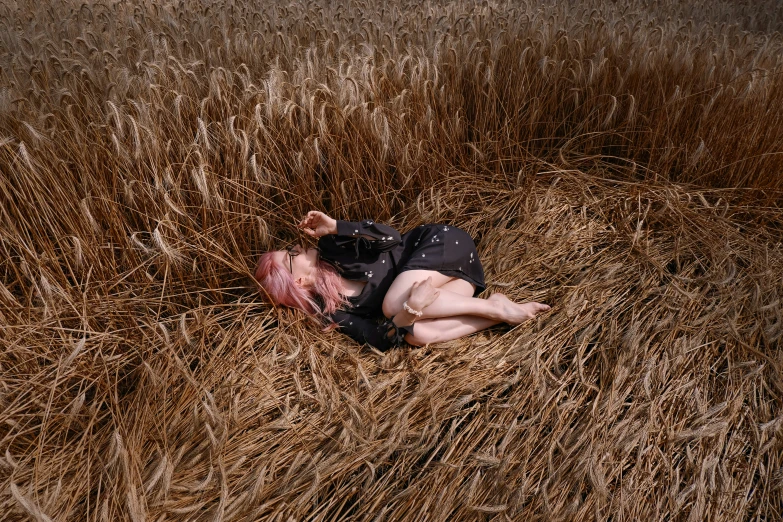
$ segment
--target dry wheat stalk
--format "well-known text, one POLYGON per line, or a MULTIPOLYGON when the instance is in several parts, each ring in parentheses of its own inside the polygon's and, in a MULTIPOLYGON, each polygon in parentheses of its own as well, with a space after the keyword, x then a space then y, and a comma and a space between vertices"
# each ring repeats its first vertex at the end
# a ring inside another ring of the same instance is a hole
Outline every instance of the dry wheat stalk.
POLYGON ((750 5, 708 1, 541 3, 365 1, 359 3, 240 0, 170 4, 140 2, 37 3, 21 0, 0 5, 0 511, 7 520, 413 520, 778 519, 783 498, 783 393, 782 184, 783 9, 772 0, 750 5), (357 347, 337 332, 324 333, 294 312, 265 306, 251 288, 250 270, 259 253, 293 238, 291 224, 309 208, 323 208, 339 218, 375 218, 407 230, 430 220, 457 224, 476 237, 491 292, 554 304, 553 312, 530 325, 500 327, 442 345, 383 353, 357 347))

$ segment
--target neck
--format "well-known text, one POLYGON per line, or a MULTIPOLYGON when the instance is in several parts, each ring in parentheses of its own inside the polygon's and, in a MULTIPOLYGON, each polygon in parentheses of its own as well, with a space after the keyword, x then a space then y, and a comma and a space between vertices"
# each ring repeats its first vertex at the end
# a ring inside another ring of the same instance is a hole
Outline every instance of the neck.
POLYGON ((340 280, 341 285, 341 289, 340 293, 345 296, 350 297, 354 297, 361 294, 367 282, 350 280, 341 277, 340 280))

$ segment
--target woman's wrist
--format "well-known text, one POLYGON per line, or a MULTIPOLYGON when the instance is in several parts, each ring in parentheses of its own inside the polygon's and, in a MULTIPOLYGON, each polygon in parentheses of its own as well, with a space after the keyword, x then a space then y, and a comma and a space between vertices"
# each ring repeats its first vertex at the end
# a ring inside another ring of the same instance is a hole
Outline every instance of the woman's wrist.
POLYGON ((414 322, 417 317, 414 315, 404 310, 403 310, 398 313, 392 318, 392 322, 398 327, 405 326, 411 326, 414 322))
POLYGON ((407 300, 403 304, 403 309, 407 312, 419 318, 423 315, 423 308, 415 304, 412 307, 407 300))
POLYGON ((405 302, 409 305, 407 306, 416 311, 422 311, 427 307, 422 305, 423 304, 418 302, 414 299, 409 299, 405 302))

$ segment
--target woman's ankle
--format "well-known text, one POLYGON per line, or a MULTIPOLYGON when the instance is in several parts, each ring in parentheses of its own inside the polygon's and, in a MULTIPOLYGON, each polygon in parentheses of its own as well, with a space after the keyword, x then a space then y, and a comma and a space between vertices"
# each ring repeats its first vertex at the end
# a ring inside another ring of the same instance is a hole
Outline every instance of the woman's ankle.
POLYGON ((480 314, 484 317, 499 322, 505 322, 506 318, 506 303, 500 300, 482 300, 486 305, 487 310, 485 314, 480 314))

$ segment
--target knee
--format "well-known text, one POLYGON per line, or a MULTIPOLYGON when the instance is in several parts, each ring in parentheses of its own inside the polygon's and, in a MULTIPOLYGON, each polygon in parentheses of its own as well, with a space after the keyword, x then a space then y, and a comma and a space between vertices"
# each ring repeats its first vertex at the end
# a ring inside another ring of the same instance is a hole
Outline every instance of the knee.
POLYGON ((392 318, 402 311, 402 305, 398 303, 394 300, 387 297, 383 299, 382 307, 382 311, 385 317, 390 319, 392 318))
POLYGON ((424 323, 416 323, 414 327, 414 331, 405 335, 405 342, 414 346, 422 346, 438 342, 438 337, 437 332, 430 328, 424 323))
POLYGON ((424 346, 428 343, 425 342, 417 336, 415 336, 412 334, 406 334, 405 337, 405 341, 409 344, 413 346, 422 347, 420 346, 424 346))

